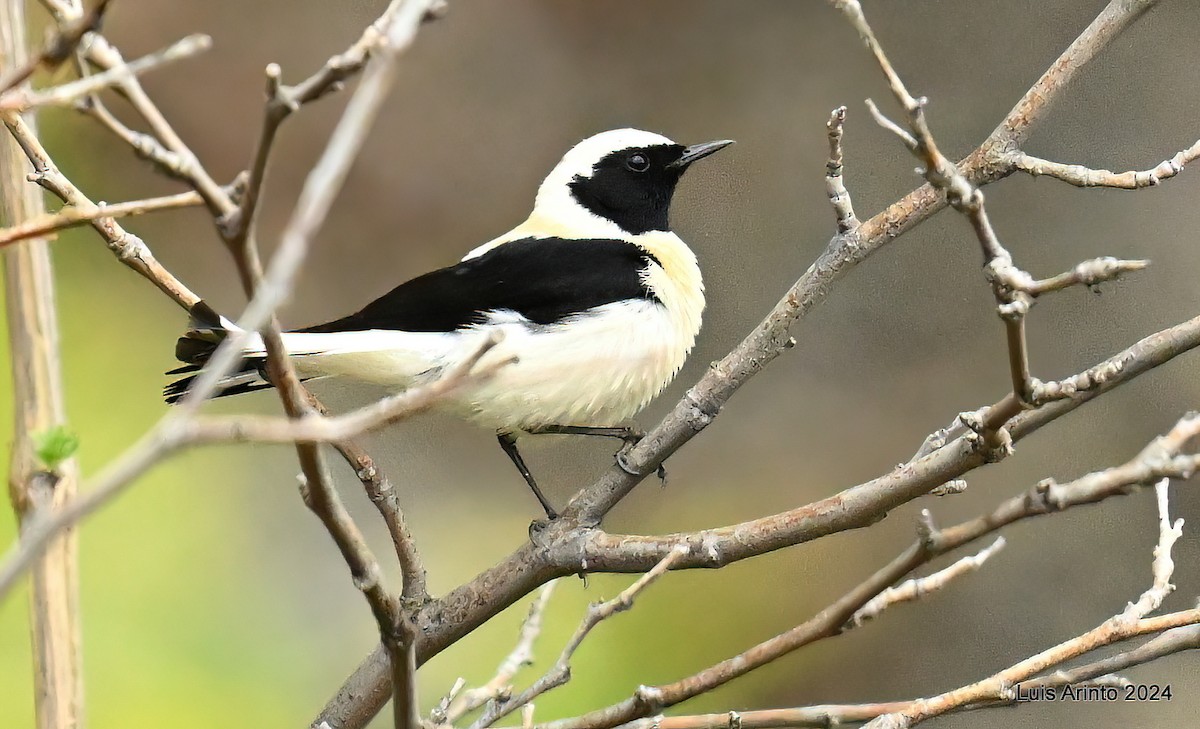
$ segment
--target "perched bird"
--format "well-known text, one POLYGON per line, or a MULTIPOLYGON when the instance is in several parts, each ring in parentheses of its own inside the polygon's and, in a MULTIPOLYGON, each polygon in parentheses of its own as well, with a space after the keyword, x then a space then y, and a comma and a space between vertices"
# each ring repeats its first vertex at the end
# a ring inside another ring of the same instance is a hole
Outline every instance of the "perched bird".
MULTIPOLYGON (((521 434, 558 433, 636 438, 634 429, 615 425, 637 414, 675 377, 695 342, 705 304, 703 283, 694 253, 669 227, 669 210, 676 184, 691 164, 733 143, 727 140, 684 146, 656 133, 620 128, 591 136, 571 148, 540 185, 531 215, 516 228, 470 251, 460 262, 405 282, 350 316, 283 334, 283 340, 301 378, 341 377, 401 390, 436 379, 447 368, 477 352, 483 340, 497 330, 503 337, 482 361, 517 358, 486 381, 456 391, 438 407, 497 431, 499 442, 552 520, 557 515, 518 453, 516 439, 521 434)), ((168 403, 179 400, 232 324, 202 302, 193 309, 191 327, 177 342, 176 357, 186 365, 167 374, 189 374, 164 388, 168 403)), ((242 367, 221 382, 218 398, 270 387, 265 375, 265 351, 259 338, 249 336, 242 367)))

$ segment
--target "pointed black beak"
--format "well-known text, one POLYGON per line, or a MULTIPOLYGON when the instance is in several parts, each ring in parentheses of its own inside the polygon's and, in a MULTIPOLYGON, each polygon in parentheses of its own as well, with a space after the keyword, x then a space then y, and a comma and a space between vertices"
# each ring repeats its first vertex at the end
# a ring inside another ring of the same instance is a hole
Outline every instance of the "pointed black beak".
POLYGON ((667 169, 686 169, 691 163, 708 156, 734 143, 734 140, 719 140, 693 145, 686 147, 680 157, 667 165, 667 169))

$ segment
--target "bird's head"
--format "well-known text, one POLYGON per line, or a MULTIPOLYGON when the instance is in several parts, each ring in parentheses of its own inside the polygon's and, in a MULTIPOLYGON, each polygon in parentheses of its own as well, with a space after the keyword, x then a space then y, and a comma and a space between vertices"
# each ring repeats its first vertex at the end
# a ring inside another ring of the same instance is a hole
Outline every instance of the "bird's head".
POLYGON ((638 234, 669 229, 669 208, 677 182, 692 163, 733 143, 730 139, 688 146, 681 145, 659 134, 633 129, 618 129, 601 133, 583 140, 566 153, 539 188, 535 213, 580 228, 579 232, 590 234, 589 229, 604 228, 614 225, 626 234, 638 234))

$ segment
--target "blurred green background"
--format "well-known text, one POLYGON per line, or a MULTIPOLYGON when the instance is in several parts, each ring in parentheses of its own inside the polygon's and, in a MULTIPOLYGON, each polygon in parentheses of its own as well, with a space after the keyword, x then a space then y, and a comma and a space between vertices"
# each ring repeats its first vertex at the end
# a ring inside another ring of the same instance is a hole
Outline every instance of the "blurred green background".
MULTIPOLYGON (((822 183, 828 110, 847 104, 846 175, 861 219, 915 187, 914 160, 864 112, 867 95, 892 108, 878 73, 839 16, 819 2, 454 2, 446 19, 426 27, 402 65, 401 79, 321 236, 283 320, 297 326, 345 314, 408 277, 445 264, 524 218, 539 180, 575 140, 606 128, 637 125, 687 143, 729 137, 740 144, 692 171, 675 198, 674 227, 698 251, 710 294, 705 330, 679 381, 640 418, 651 425, 711 361, 728 351, 823 248, 834 226, 822 183)), ((327 536, 296 496, 294 457, 285 447, 206 449, 172 459, 82 529, 84 649, 90 727, 299 726, 308 721, 375 642, 370 615, 327 536)), ((795 333, 800 345, 738 393, 715 424, 671 460, 668 487, 644 483, 606 522, 615 531, 653 533, 718 525, 783 510, 872 477, 908 457, 928 432, 1002 395, 1008 380, 1002 333, 968 225, 945 212, 861 265, 795 333)), ((915 502, 878 525, 712 572, 670 574, 633 611, 601 626, 577 656, 573 682, 537 703, 539 720, 577 713, 628 696, 637 685, 675 680, 807 618, 909 544, 917 508, 929 507, 943 524, 972 516, 1048 475, 1061 480, 1125 460, 1200 401, 1197 359, 1191 354, 1025 440, 1014 458, 974 474, 965 495, 915 502)), ((923 603, 898 608, 848 635, 811 647, 673 711, 686 712, 896 699, 940 691, 973 680, 1095 625, 1145 589, 1155 534, 1153 496, 1139 494, 1009 529, 1009 547, 984 569, 923 603)), ((987 188, 991 219, 1021 266, 1047 276, 1095 254, 1153 259, 1149 270, 1093 293, 1077 289, 1043 300, 1029 319, 1033 372, 1046 379, 1069 374, 1199 310, 1200 173, 1190 170, 1159 188, 1137 192, 1089 190, 1018 176, 987 188)), ((259 124, 265 64, 278 61, 294 83, 353 41, 383 2, 121 0, 104 29, 131 59, 194 31, 213 35, 214 51, 145 78, 151 93, 212 173, 225 180, 247 165, 259 124)), ((912 90, 930 97, 929 119, 941 145, 953 157, 967 153, 1102 7, 1102 0, 868 2, 866 11, 912 90)), ((159 394, 184 315, 146 283, 116 263, 91 231, 76 231, 55 242, 69 407, 85 473, 95 472, 166 411, 159 394)), ((1169 0, 1114 43, 1062 98, 1028 146, 1032 154, 1113 169, 1147 168, 1195 141, 1200 100, 1200 4, 1169 0)), ((538 507, 487 432, 432 414, 369 437, 372 454, 397 485, 437 593, 458 585, 520 544, 538 507)), ((1182 655, 1128 673, 1134 680, 1174 685, 1167 705, 1054 704, 944 718, 945 727, 1106 727, 1188 725, 1200 709, 1200 678, 1193 657, 1182 655)), ((56 110, 42 115, 45 141, 63 170, 95 200, 117 201, 177 191, 86 118, 56 110)), ((128 222, 172 271, 225 312, 243 304, 232 268, 203 212, 186 210, 128 222)), ((276 151, 260 237, 270 247, 345 100, 344 94, 312 106, 287 123, 276 151)), ((527 603, 521 603, 433 661, 419 675, 426 709, 459 676, 482 682, 510 647, 527 603)), ((5 726, 32 726, 25 594, 0 603, 0 718, 5 726)), ((530 463, 558 503, 610 465, 608 445, 561 441, 530 449, 530 463)), ((594 576, 560 585, 537 653, 546 667, 591 601, 615 594, 630 578, 594 576)), ((1189 606, 1200 591, 1196 531, 1177 543, 1174 608, 1189 606)), ((384 558, 387 537, 349 470, 337 464, 338 484, 384 558)), ((219 412, 278 412, 274 395, 262 393, 211 405, 219 412)), ((376 391, 323 384, 316 391, 338 409, 364 402, 376 391)), ((1174 487, 1175 513, 1200 524, 1193 486, 1174 487)), ((0 518, 0 544, 13 539, 14 519, 0 518)), ((11 409, 9 380, 1 379, 0 413, 11 409)))

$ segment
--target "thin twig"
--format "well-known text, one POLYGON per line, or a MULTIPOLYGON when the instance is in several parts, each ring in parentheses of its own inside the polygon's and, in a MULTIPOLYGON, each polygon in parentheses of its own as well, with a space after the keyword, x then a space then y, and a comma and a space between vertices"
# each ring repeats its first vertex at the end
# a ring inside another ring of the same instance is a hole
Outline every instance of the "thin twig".
POLYGON ((925 577, 910 579, 899 585, 889 588, 873 598, 853 615, 849 621, 851 625, 856 627, 877 617, 882 612, 893 605, 918 600, 929 594, 945 587, 954 580, 964 575, 977 570, 992 556, 1003 548, 1006 543, 1003 537, 999 537, 988 547, 976 554, 963 557, 948 567, 925 577))
POLYGON ((1137 647, 1097 661, 1070 669, 1060 670, 1043 677, 1020 683, 1022 688, 1069 685, 1077 684, 1160 659, 1165 656, 1184 651, 1200 649, 1200 625, 1192 625, 1168 630, 1137 647))
POLYGON ((855 216, 851 198, 843 179, 843 156, 841 143, 846 112, 846 107, 842 106, 833 110, 827 125, 829 148, 829 158, 826 165, 826 184, 827 194, 835 213, 838 233, 849 232, 858 227, 861 223, 855 216))
POLYGON ((1066 164, 1043 159, 1021 152, 1013 152, 1012 161, 1016 168, 1033 176, 1048 176, 1079 187, 1105 187, 1119 189, 1134 190, 1155 186, 1179 174, 1187 164, 1200 157, 1200 139, 1195 144, 1150 169, 1117 173, 1104 169, 1092 169, 1078 164, 1066 164))
POLYGON ((522 623, 514 649, 503 659, 492 678, 482 686, 460 693, 445 713, 444 721, 453 725, 466 715, 490 701, 507 698, 506 693, 511 691, 512 680, 520 670, 534 663, 533 645, 541 633, 544 613, 557 583, 553 581, 546 584, 540 591, 537 598, 531 603, 528 614, 522 623))
MULTIPOLYGON (((345 80, 356 74, 365 66, 403 5, 403 0, 391 0, 381 15, 365 29, 360 38, 345 51, 331 58, 315 73, 295 86, 284 85, 281 80, 282 72, 277 64, 268 65, 265 72, 267 101, 262 126, 250 168, 246 193, 237 210, 230 212, 219 223, 232 246, 242 245, 253 224, 271 153, 277 133, 284 120, 306 103, 312 102, 341 87, 345 80)), ((426 12, 434 12, 432 5, 426 12)))
POLYGON ((163 146, 154 136, 131 129, 116 117, 97 96, 93 95, 80 100, 76 107, 81 112, 93 118, 131 148, 138 157, 150 161, 164 174, 173 179, 188 181, 186 174, 190 161, 163 146))
POLYGON ((61 27, 39 54, 28 58, 14 68, 6 70, 0 76, 0 98, 16 87, 27 81, 39 67, 44 67, 53 70, 69 59, 86 34, 97 29, 110 0, 98 0, 94 6, 75 20, 61 27))
MULTIPOLYGON (((556 662, 542 676, 526 689, 516 696, 504 701, 493 701, 479 718, 471 725, 470 729, 485 729, 517 709, 528 704, 541 695, 568 682, 571 676, 570 662, 577 649, 598 624, 618 613, 630 609, 639 594, 668 571, 676 561, 686 553, 687 548, 682 545, 673 550, 656 565, 613 599, 590 605, 583 620, 567 643, 556 662)), ((637 693, 652 696, 655 690, 643 686, 637 693)))
POLYGON ((77 226, 103 218, 112 219, 141 215, 149 212, 195 206, 204 203, 197 193, 190 191, 173 195, 109 204, 103 202, 89 207, 67 206, 54 213, 46 213, 13 226, 0 230, 0 247, 25 239, 43 236, 56 231, 77 226))
POLYGON ((448 713, 451 706, 467 683, 463 677, 458 677, 449 690, 439 701, 431 711, 429 717, 429 723, 435 726, 440 726, 448 724, 448 713))
MULTIPOLYGON (((377 466, 371 456, 353 439, 333 441, 332 446, 352 468, 369 499, 379 512, 388 529, 402 573, 401 597, 407 607, 423 604, 429 599, 426 571, 414 538, 408 527, 393 484, 377 466)), ((327 416, 330 412, 310 393, 309 405, 317 412, 327 416)))
POLYGON ((110 86, 125 82, 128 78, 201 53, 211 48, 212 40, 208 35, 196 34, 184 38, 165 48, 120 66, 64 84, 34 91, 14 90, 0 95, 0 111, 22 111, 43 106, 58 106, 70 104, 78 99, 110 86))

